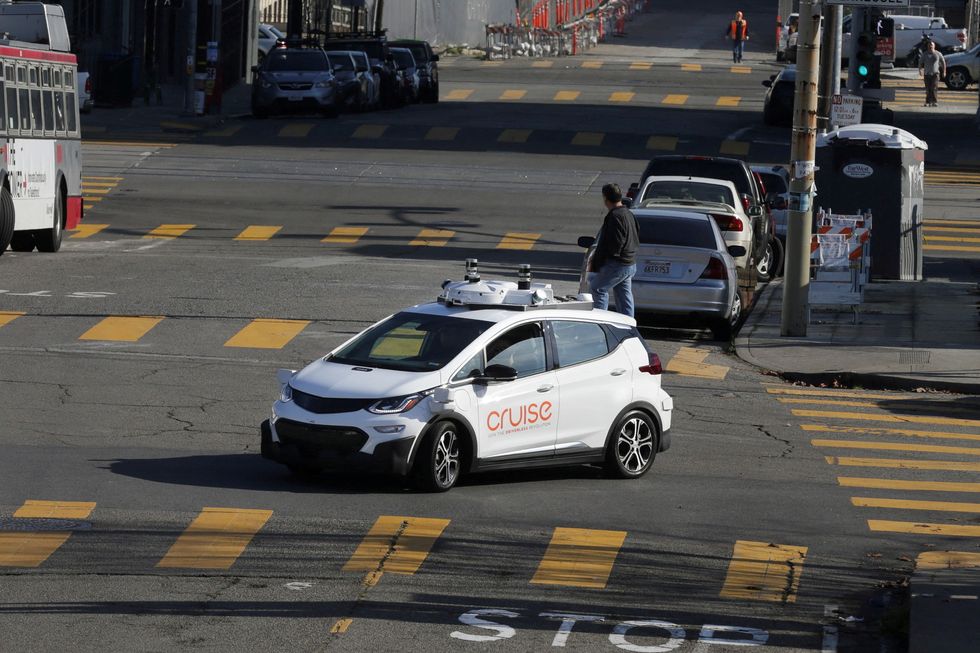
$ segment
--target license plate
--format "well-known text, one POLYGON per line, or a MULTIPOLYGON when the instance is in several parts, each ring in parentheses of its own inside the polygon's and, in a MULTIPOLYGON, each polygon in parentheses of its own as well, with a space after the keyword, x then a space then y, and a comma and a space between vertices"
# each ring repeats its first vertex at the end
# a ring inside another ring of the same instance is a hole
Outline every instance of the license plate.
POLYGON ((647 274, 651 274, 659 276, 670 276, 671 261, 649 261, 645 263, 644 272, 647 274))
POLYGON ((289 95, 288 100, 292 102, 298 102, 304 100, 303 96, 290 96, 289 95))

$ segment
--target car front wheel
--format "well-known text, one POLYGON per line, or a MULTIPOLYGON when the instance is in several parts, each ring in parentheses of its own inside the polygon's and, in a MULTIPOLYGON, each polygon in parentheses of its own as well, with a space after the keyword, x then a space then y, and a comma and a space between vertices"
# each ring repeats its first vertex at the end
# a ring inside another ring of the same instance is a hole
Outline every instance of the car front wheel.
POLYGON ((945 82, 949 89, 958 91, 965 90, 971 81, 970 75, 965 69, 957 67, 950 70, 946 75, 945 82))
POLYGON ((457 426, 449 421, 436 423, 420 445, 414 470, 419 489, 431 492, 446 492, 455 485, 460 475, 462 459, 462 440, 457 426))
POLYGON ((649 470, 655 457, 658 444, 658 436, 656 426, 648 415, 640 411, 630 411, 617 422, 607 453, 606 470, 612 477, 626 479, 639 478, 649 470))

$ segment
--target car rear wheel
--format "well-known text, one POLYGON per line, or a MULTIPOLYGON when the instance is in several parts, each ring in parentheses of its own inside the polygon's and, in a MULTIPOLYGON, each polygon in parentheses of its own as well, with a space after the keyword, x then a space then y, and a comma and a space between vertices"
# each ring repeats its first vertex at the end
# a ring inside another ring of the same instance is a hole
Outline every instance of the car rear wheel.
POLYGON ((716 340, 727 341, 731 341, 742 315, 743 306, 742 291, 738 290, 735 294, 730 315, 728 319, 720 319, 714 322, 710 327, 713 335, 716 340))
POLYGON ((613 477, 626 479, 642 477, 649 469, 655 457, 658 444, 658 435, 656 426, 648 415, 640 411, 630 411, 617 422, 607 453, 606 470, 613 477))
POLYGON ((451 422, 446 421, 435 424, 423 441, 418 452, 414 469, 417 486, 424 491, 435 492, 446 492, 455 485, 460 475, 462 460, 462 439, 457 426, 451 422))
POLYGON ((952 90, 965 90, 971 81, 970 75, 966 69, 959 67, 954 67, 946 74, 945 82, 948 88, 952 90))
POLYGON ((14 234, 15 213, 11 195, 9 190, 5 186, 0 189, 0 254, 1 256, 10 244, 14 234))

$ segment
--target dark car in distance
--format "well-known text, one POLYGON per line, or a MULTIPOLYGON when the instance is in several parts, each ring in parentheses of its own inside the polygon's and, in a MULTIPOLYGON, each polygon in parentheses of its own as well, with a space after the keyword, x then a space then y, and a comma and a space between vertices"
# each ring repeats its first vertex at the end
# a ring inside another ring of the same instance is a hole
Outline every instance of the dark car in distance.
POLYGON ((417 40, 400 39, 389 43, 391 47, 407 48, 411 51, 416 63, 420 80, 421 94, 421 101, 428 103, 437 103, 439 99, 439 78, 438 67, 439 55, 433 52, 431 45, 427 41, 417 40))
POLYGON ((796 76, 796 66, 787 66, 778 73, 763 81, 762 85, 768 88, 764 99, 763 122, 768 125, 792 126, 793 110, 796 76))

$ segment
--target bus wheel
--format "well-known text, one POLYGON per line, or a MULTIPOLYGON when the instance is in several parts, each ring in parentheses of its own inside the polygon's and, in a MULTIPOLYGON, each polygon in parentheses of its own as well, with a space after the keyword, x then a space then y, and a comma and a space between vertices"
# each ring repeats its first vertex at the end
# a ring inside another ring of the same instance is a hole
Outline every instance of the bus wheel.
POLYGON ((6 250, 10 243, 13 235, 14 223, 14 208, 10 192, 5 186, 0 189, 0 256, 6 250))
POLYGON ((13 234, 10 243, 11 250, 17 252, 32 252, 35 248, 35 241, 33 232, 29 231, 20 231, 13 234))
POLYGON ((35 232, 35 242, 39 252, 46 252, 53 253, 59 250, 62 242, 63 232, 63 221, 64 217, 63 198, 60 191, 56 197, 54 211, 54 223, 51 229, 39 230, 35 232))

